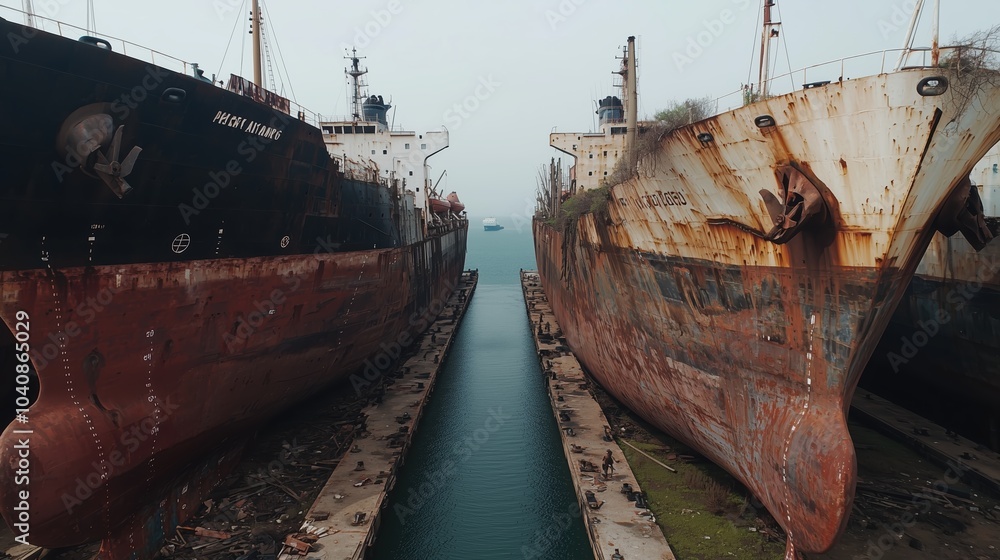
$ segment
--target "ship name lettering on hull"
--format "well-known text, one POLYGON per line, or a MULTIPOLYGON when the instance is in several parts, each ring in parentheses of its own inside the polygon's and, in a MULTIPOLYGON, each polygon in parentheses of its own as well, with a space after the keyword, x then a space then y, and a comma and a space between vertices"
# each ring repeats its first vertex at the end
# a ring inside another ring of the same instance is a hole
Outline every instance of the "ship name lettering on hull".
POLYGON ((621 196, 618 200, 623 207, 627 207, 631 204, 641 209, 645 209, 664 206, 689 206, 688 202, 682 193, 674 191, 657 191, 653 194, 626 198, 621 196))
POLYGON ((280 129, 267 126, 249 119, 222 111, 219 111, 213 119, 212 123, 233 128, 273 140, 279 140, 282 133, 280 129))

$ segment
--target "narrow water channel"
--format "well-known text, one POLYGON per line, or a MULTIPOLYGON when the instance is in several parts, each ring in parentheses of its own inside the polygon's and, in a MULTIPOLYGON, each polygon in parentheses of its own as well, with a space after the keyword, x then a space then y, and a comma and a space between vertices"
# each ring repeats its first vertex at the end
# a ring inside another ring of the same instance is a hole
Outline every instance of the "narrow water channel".
POLYGON ((507 230, 487 233, 475 228, 470 233, 468 268, 480 268, 480 283, 438 382, 386 510, 373 555, 378 560, 458 559, 481 560, 519 559, 574 560, 593 558, 578 511, 569 472, 561 450, 558 429, 546 397, 544 381, 535 356, 518 279, 519 268, 535 268, 530 231, 507 230))

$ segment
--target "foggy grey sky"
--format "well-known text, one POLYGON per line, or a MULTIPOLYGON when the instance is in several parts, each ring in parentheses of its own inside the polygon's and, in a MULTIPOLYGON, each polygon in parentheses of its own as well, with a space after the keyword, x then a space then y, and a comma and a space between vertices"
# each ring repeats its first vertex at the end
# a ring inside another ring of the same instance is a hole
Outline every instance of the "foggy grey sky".
MULTIPOLYGON (((272 39, 277 38, 298 103, 325 116, 348 114, 344 50, 356 42, 369 70, 370 92, 393 98, 395 124, 421 133, 445 125, 451 130, 451 147, 430 160, 435 178, 447 168, 444 191, 457 190, 474 218, 493 214, 509 227, 530 217, 538 166, 559 153, 548 147, 549 131, 588 131, 594 129, 594 100, 614 93, 612 72, 618 69, 617 57, 629 34, 638 37, 640 117, 651 116, 674 100, 708 96, 716 98, 739 89, 751 72, 752 50, 759 42, 759 0, 706 0, 698 1, 516 0, 481 2, 450 0, 272 0, 266 3, 272 39), (479 108, 463 117, 453 107, 464 104, 479 108)), ((97 34, 119 37, 201 65, 207 75, 236 73, 252 78, 249 38, 245 30, 249 7, 241 11, 242 0, 173 0, 169 2, 95 0, 97 34), (237 21, 239 25, 223 67, 223 55, 237 21)), ((783 29, 777 60, 777 74, 811 65, 858 54, 902 47, 913 0, 778 0, 783 29)), ((943 41, 1000 23, 1000 7, 995 0, 943 0, 941 25, 943 41)), ((85 0, 35 0, 35 11, 79 26, 86 26, 85 0)), ((838 79, 838 65, 810 72, 809 81, 838 79)), ((930 15, 926 14, 915 44, 930 45, 930 15)), ((21 8, 21 0, 0 0, 0 5, 21 8)), ((0 8, 0 16, 21 21, 17 15, 0 8)), ((791 87, 787 77, 775 85, 783 91, 791 87)), ((847 69, 847 78, 871 73, 847 69)), ((293 98, 286 82, 283 93, 293 98)))

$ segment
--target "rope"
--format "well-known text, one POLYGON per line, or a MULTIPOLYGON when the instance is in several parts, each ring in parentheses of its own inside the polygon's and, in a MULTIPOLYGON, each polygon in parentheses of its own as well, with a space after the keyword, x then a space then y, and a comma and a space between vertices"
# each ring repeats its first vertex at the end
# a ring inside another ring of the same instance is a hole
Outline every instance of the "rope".
MULTIPOLYGON (((280 49, 280 43, 275 33, 274 38, 275 46, 281 65, 281 67, 284 71, 285 80, 287 80, 289 90, 291 93, 292 98, 297 104, 297 100, 291 80, 290 75, 287 70, 287 67, 283 58, 283 54, 280 49)), ((265 4, 263 10, 267 17, 271 18, 265 4)), ((273 32, 272 28, 271 32, 273 32)))
MULTIPOLYGON (((229 39, 227 45, 223 58, 217 71, 215 74, 216 76, 220 76, 228 54, 230 48, 232 44, 236 29, 241 21, 242 17, 238 17, 235 22, 229 39)), ((239 12, 242 14, 244 11, 246 3, 246 0, 244 0, 240 8, 239 12)), ((241 60, 241 72, 242 70, 242 58, 241 60)))

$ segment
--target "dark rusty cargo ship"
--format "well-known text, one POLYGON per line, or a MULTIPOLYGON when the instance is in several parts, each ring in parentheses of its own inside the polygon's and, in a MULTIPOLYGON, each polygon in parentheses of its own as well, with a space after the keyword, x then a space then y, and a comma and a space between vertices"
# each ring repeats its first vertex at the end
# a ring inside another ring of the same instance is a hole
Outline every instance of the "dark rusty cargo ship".
MULTIPOLYGON (((682 440, 728 470, 758 496, 787 533, 787 558, 829 550, 847 523, 856 485, 856 460, 845 414, 860 376, 935 230, 959 230, 980 246, 988 240, 968 177, 973 167, 1000 138, 1000 92, 996 72, 983 69, 963 75, 936 62, 960 52, 934 49, 927 63, 856 79, 814 83, 783 95, 769 95, 764 72, 758 92, 746 91, 744 106, 655 136, 650 152, 638 158, 627 179, 607 186, 607 194, 586 205, 592 211, 569 217, 557 207, 562 197, 555 186, 533 224, 538 268, 547 295, 570 347, 601 386, 651 423, 682 440)), ((608 157, 616 134, 634 148, 639 127, 636 114, 634 42, 630 41, 625 76, 628 119, 624 123, 608 122, 608 135, 553 135, 552 142, 577 158, 577 188, 594 173, 596 150, 608 157), (564 136, 576 138, 568 148, 564 136)), ((765 2, 764 45, 771 38, 770 1, 765 2)))
MULTIPOLYGON (((1000 243, 995 238, 979 253, 961 236, 936 235, 931 242, 862 379, 863 386, 990 447, 1000 452, 1000 243)), ((972 177, 980 190, 987 221, 996 235, 1000 228, 1000 144, 977 166, 972 177)))
POLYGON ((356 114, 342 122, 309 124, 307 113, 255 83, 234 76, 225 89, 193 72, 176 72, 118 53, 106 39, 68 39, 0 18, 0 126, 6 131, 0 152, 0 309, 4 378, 17 369, 19 383, 41 385, 36 403, 21 410, 0 439, 0 513, 22 539, 51 549, 104 539, 107 557, 151 557, 158 549, 157 540, 194 512, 200 492, 211 486, 212 466, 232 459, 226 454, 187 477, 188 468, 302 398, 342 381, 400 334, 418 335, 460 279, 466 251, 467 220, 454 215, 436 216, 427 212, 427 158, 447 146, 447 132, 433 133, 403 156, 394 150, 380 100, 357 97, 356 114), (394 166, 356 163, 377 159, 349 152, 336 140, 346 132, 373 145, 383 142, 394 166))

